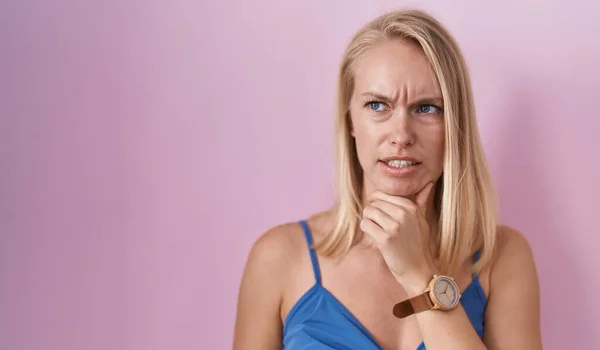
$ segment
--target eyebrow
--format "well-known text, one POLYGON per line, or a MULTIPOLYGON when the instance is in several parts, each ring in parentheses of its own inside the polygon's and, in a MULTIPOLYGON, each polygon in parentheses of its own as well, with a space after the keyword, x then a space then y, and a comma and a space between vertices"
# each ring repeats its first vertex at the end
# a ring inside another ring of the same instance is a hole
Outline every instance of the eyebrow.
POLYGON ((426 103, 435 104, 441 106, 443 106, 444 102, 442 97, 423 97, 415 102, 415 104, 428 104, 426 103))
MULTIPOLYGON (((415 104, 419 104, 434 103, 439 105, 443 105, 443 98, 440 96, 427 96, 420 98, 412 103, 415 104)), ((387 102, 389 103, 394 101, 394 98, 389 96, 384 95, 379 93, 371 92, 365 92, 360 95, 365 96, 370 96, 382 101, 387 102)))
POLYGON ((373 92, 365 92, 360 95, 365 96, 370 96, 382 101, 387 102, 392 102, 394 99, 391 97, 381 94, 373 92))

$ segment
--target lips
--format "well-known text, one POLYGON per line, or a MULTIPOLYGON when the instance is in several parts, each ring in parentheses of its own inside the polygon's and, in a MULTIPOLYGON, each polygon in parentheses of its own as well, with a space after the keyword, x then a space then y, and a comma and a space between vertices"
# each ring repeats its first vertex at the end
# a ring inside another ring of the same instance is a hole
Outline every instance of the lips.
POLYGON ((411 157, 390 156, 392 157, 387 157, 382 159, 381 161, 387 164, 388 166, 396 168, 403 168, 421 164, 421 163, 418 159, 411 157))
POLYGON ((388 165, 395 168, 403 168, 416 165, 421 163, 405 160, 391 160, 386 162, 387 164, 388 165))

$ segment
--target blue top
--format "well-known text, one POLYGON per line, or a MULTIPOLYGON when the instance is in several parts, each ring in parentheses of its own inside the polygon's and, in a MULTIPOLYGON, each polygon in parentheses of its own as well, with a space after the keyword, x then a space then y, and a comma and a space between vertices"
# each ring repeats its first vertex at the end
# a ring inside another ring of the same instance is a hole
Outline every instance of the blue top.
MULTIPOLYGON (((283 335, 283 348, 290 350, 322 350, 326 349, 345 350, 373 350, 382 348, 370 333, 344 305, 321 284, 321 277, 316 253, 313 247, 312 235, 306 221, 302 219, 300 223, 303 227, 308 246, 316 282, 296 303, 291 309, 284 322, 283 335)), ((460 301, 478 335, 482 339, 484 326, 484 314, 487 301, 477 276, 474 274, 472 283, 463 291, 460 301)), ((425 346, 422 342, 416 350, 426 350, 425 346)), ((474 261, 479 258, 479 254, 475 254, 474 261)))

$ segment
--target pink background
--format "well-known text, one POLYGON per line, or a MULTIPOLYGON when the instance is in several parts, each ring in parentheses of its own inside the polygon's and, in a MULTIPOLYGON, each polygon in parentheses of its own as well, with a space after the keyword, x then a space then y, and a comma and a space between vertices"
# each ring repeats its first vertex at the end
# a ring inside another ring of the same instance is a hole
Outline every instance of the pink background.
POLYGON ((94 4, 68 0, 36 1, 11 0, 0 3, 0 348, 9 350, 132 349, 230 349, 239 279, 252 242, 267 228, 285 221, 297 220, 330 205, 332 177, 332 119, 336 70, 343 48, 355 29, 384 10, 416 4, 438 16, 459 40, 471 67, 482 135, 500 193, 503 221, 523 231, 533 246, 541 279, 545 349, 596 348, 600 342, 599 256, 598 219, 600 127, 600 39, 599 3, 595 1, 410 1, 205 1, 98 1, 94 4))

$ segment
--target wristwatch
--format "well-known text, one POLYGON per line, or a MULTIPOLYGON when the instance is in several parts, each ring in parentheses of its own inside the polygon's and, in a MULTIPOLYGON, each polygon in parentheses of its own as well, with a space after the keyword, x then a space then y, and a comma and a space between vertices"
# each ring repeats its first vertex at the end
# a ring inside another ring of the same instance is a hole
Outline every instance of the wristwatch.
POLYGON ((403 318, 413 314, 428 310, 450 310, 458 305, 461 295, 458 286, 452 277, 440 275, 434 275, 424 293, 396 304, 393 308, 393 315, 399 318, 403 318))

